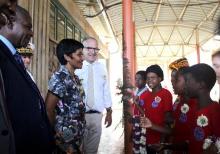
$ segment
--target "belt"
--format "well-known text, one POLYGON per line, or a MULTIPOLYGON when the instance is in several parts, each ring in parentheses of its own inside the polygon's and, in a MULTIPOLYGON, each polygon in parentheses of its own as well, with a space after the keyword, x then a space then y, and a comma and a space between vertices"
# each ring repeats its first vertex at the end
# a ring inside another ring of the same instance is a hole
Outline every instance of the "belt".
POLYGON ((98 114, 102 113, 96 110, 90 110, 86 111, 87 114, 100 113, 98 114))

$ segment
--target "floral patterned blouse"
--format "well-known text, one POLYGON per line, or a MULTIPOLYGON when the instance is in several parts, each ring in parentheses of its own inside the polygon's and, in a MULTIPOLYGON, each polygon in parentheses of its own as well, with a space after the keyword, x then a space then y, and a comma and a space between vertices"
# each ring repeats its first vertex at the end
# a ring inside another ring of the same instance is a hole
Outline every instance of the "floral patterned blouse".
POLYGON ((85 124, 85 116, 84 118, 85 108, 84 99, 85 95, 81 83, 79 79, 76 75, 72 76, 69 72, 65 66, 61 65, 60 69, 52 75, 51 79, 49 81, 48 88, 49 86, 49 91, 56 95, 60 100, 56 107, 56 114, 55 131, 60 134, 57 138, 57 140, 59 140, 61 144, 73 144, 78 146, 76 147, 79 147, 81 143, 84 132, 85 124))

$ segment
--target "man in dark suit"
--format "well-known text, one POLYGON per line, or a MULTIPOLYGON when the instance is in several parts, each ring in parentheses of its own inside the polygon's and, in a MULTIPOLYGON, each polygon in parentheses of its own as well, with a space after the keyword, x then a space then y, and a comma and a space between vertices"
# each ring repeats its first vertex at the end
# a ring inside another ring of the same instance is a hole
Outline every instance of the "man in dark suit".
MULTIPOLYGON (((0 153, 5 154, 15 154, 15 146, 14 135, 10 119, 8 115, 8 112, 5 99, 5 95, 4 84, 1 69, 0 70, 0 153)), ((17 2, 17 0, 0 0, 0 28, 6 24, 8 22, 12 23, 11 17, 15 17, 15 9, 17 2)))
POLYGON ((18 154, 46 154, 52 153, 52 149, 54 141, 51 127, 48 120, 43 99, 35 83, 31 79, 27 73, 25 69, 20 56, 16 52, 15 48, 25 47, 28 43, 33 34, 32 30, 32 26, 30 14, 24 9, 18 6, 16 8, 16 14, 15 21, 11 23, 9 22, 4 26, 0 30, 0 69, 1 69, 4 82, 5 90, 5 95, 7 107, 14 133, 16 152, 18 154))

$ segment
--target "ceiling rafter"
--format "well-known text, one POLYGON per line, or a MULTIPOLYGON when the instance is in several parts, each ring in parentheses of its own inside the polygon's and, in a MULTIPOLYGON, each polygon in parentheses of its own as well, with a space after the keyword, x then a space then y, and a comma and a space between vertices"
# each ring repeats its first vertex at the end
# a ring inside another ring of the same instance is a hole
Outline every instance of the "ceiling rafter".
POLYGON ((169 44, 169 48, 172 54, 172 56, 174 56, 178 55, 179 51, 181 46, 179 45, 177 46, 180 46, 178 50, 175 52, 173 52, 173 48, 172 50, 170 45, 169 44))
POLYGON ((162 49, 158 56, 161 57, 166 46, 165 44, 163 47, 162 45, 162 49))
POLYGON ((155 26, 153 26, 153 27, 147 41, 147 43, 144 43, 148 45, 153 35, 153 32, 155 28, 155 26))
POLYGON ((199 26, 200 28, 204 22, 205 24, 205 21, 207 21, 219 6, 220 3, 217 3, 205 18, 203 18, 203 19, 199 24, 195 26, 195 29, 193 29, 191 34, 188 36, 186 40, 189 40, 185 42, 189 43, 191 39, 194 34, 195 31, 199 30, 199 26))
POLYGON ((183 17, 186 11, 188 5, 190 1, 191 0, 187 0, 185 3, 185 4, 178 18, 177 22, 181 20, 182 20, 183 17))
MULTIPOLYGON (((174 24, 170 24, 166 23, 168 24, 158 24, 154 26, 169 26, 167 27, 172 26, 185 27, 186 28, 193 29, 196 27, 193 25, 179 24, 177 25, 173 23, 174 24)), ((213 33, 213 30, 211 29, 199 28, 199 30, 209 33, 213 33)), ((153 27, 153 25, 149 25, 145 26, 141 26, 138 28, 139 30, 153 27)), ((120 34, 122 33, 117 33, 120 34)))
MULTIPOLYGON (((203 13, 205 17, 206 19, 207 17, 207 15, 204 10, 200 5, 199 7, 200 9, 203 13)), ((196 0, 197 2, 199 1, 197 0, 196 0)))
POLYGON ((169 42, 174 31, 175 27, 174 25, 172 28, 172 30, 168 38, 167 43, 168 45, 169 43, 169 42))
POLYGON ((199 27, 212 16, 210 15, 214 15, 212 14, 217 10, 215 9, 219 9, 218 8, 220 4, 220 3, 217 3, 213 9, 211 10, 207 16, 208 17, 206 17, 199 23, 197 27, 199 28, 199 27))
POLYGON ((161 6, 161 2, 162 4, 163 0, 160 0, 160 1, 157 7, 155 16, 154 20, 155 22, 153 23, 156 23, 159 17, 161 6))
POLYGON ((176 27, 177 31, 179 34, 183 43, 185 43, 184 40, 184 39, 181 33, 180 32, 179 27, 176 27))
POLYGON ((164 41, 162 42, 166 43, 163 37, 160 32, 160 31, 157 26, 154 28, 158 31, 160 38, 164 41))
POLYGON ((192 31, 185 40, 184 43, 185 41, 188 45, 191 39, 194 34, 194 32, 195 32, 197 28, 193 29, 192 31))
POLYGON ((136 32, 138 36, 142 43, 143 45, 144 43, 144 41, 140 35, 138 31, 139 30, 134 31, 136 32))
POLYGON ((160 1, 156 8, 153 16, 155 16, 153 26, 153 28, 151 32, 151 35, 150 35, 146 44, 149 44, 150 40, 151 42, 153 32, 155 28, 156 23, 159 17, 160 12, 161 4, 163 1, 164 0, 160 0, 160 1))
POLYGON ((178 19, 177 15, 173 8, 171 2, 170 4, 169 0, 167 0, 168 3, 170 8, 171 8, 172 11, 176 18, 177 19, 178 19))
MULTIPOLYGON (((196 36, 195 31, 199 32, 199 44, 201 45, 211 38, 213 35, 214 27, 216 22, 217 16, 216 16, 220 9, 219 5, 220 1, 215 2, 210 0, 206 2, 202 0, 151 0, 138 1, 134 0, 133 3, 135 7, 134 15, 136 24, 136 32, 135 30, 136 37, 135 42, 138 53, 137 55, 145 58, 144 64, 149 60, 154 60, 150 57, 155 57, 159 60, 160 58, 165 59, 164 56, 171 56, 166 60, 171 60, 170 58, 174 59, 177 56, 181 57, 196 50, 196 36)), ((116 36, 120 43, 122 43, 122 16, 117 13, 121 11, 121 0, 103 0, 105 3, 102 11, 106 11, 106 13, 111 21, 116 36)), ((84 9, 84 15, 89 14, 89 9, 84 9)), ((72 0, 77 1, 85 2, 85 0, 72 0)), ((95 3, 101 0, 95 0, 94 0, 95 3)), ((86 5, 81 3, 81 7, 86 5)), ((94 13, 98 15, 98 12, 94 13)), ((91 17, 88 21, 92 19, 91 17)), ((137 63, 139 60, 137 58, 137 63)))
MULTIPOLYGON (((144 45, 140 44, 136 44, 137 47, 140 47, 138 46, 142 47, 146 47, 150 46, 148 47, 159 46, 164 46, 164 44, 154 43, 155 44, 144 45)), ((182 43, 171 43, 168 45, 173 46, 177 46, 182 45, 193 46, 197 44, 195 43, 184 44, 182 43)))
MULTIPOLYGON (((156 51, 156 55, 159 56, 160 56, 160 52, 157 50, 156 46, 153 46, 154 50, 156 51)), ((164 46, 163 47, 164 49, 164 46)), ((162 50, 163 50, 163 49, 162 48, 162 50)))
MULTIPOLYGON (((175 24, 175 28, 176 26, 176 25, 179 23, 180 19, 181 21, 186 11, 188 5, 190 1, 191 0, 187 0, 185 3, 185 4, 178 18, 177 19, 176 23, 175 24)), ((185 42, 183 38, 181 33, 179 31, 178 29, 178 31, 183 42, 184 45, 185 43, 185 42)))

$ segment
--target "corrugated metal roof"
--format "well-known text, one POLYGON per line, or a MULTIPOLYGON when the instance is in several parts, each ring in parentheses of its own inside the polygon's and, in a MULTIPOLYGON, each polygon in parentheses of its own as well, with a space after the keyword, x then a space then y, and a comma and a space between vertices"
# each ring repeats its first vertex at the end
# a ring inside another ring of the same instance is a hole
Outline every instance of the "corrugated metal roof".
MULTIPOLYGON (((146 64, 155 60, 168 63, 178 57, 186 56, 186 54, 196 51, 196 44, 202 45, 212 37, 214 33, 217 20, 220 13, 220 1, 216 0, 133 0, 133 12, 136 29, 135 42, 136 45, 137 61, 139 67, 148 65, 146 64)), ((103 23, 104 28, 107 24, 111 24, 114 35, 120 44, 122 41, 122 7, 121 0, 74 0, 76 4, 80 7, 83 13, 87 18, 88 20, 100 35, 104 32, 100 32, 100 28, 97 25, 98 22, 90 22, 97 17, 103 23), (104 20, 103 13, 105 12, 107 16, 107 22, 104 20), (88 16, 95 15, 100 12, 100 14, 93 18, 88 18, 88 16), (102 14, 100 6, 105 8, 102 14), (91 12, 91 7, 95 8, 91 12)), ((110 35, 109 29, 105 28, 106 31, 104 35, 110 35)))

